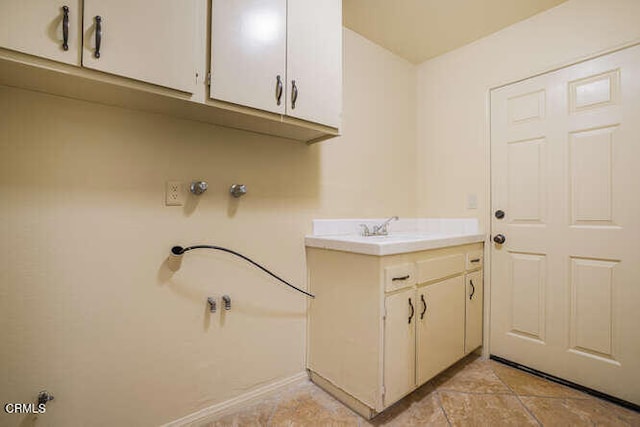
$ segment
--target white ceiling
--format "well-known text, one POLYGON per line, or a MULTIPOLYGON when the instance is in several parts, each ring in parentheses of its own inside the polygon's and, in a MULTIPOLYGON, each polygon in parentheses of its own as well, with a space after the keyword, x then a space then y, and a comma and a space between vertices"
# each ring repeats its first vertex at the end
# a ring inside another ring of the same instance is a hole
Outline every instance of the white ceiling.
POLYGON ((464 45, 562 3, 567 0, 343 0, 343 21, 345 26, 402 57, 416 64, 464 45))

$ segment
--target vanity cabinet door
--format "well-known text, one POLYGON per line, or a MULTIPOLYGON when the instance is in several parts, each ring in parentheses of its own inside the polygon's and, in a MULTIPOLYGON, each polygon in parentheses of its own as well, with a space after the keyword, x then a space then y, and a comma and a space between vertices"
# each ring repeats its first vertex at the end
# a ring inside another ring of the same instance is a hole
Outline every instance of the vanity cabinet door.
POLYGON ((80 44, 82 31, 82 13, 81 0, 60 0, 56 1, 46 0, 1 0, 0 5, 0 47, 25 53, 73 65, 80 65, 81 48, 80 44), (67 26, 67 41, 65 50, 64 28, 67 26))
POLYGON ((287 0, 213 0, 212 7, 211 58, 211 75, 210 98, 280 114, 285 114, 286 94, 286 68, 287 0))
POLYGON ((84 0, 84 32, 82 64, 85 67, 190 93, 194 92, 196 80, 195 50, 200 45, 197 41, 196 0, 155 0, 151 2, 144 0, 84 0))
POLYGON ((465 354, 468 354, 482 345, 483 327, 483 279, 482 270, 466 274, 466 294, 465 298, 466 314, 465 354))
POLYGON ((464 356, 465 319, 464 315, 465 311, 465 283, 463 275, 452 278, 417 288, 417 350, 416 354, 417 366, 417 384, 421 385, 451 365, 464 356))
POLYGON ((414 287, 385 296, 384 346, 384 403, 385 407, 398 400, 415 388, 415 328, 417 312, 414 287))

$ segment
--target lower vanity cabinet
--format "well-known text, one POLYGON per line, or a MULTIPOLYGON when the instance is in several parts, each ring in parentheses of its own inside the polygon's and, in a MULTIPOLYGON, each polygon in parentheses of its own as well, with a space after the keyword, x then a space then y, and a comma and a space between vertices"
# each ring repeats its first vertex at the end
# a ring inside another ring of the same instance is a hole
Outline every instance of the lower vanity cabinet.
POLYGON ((430 284, 413 287, 385 296, 384 341, 384 403, 394 403, 418 386, 423 384, 456 361, 464 356, 465 344, 465 321, 464 280, 462 275, 430 284))
POLYGON ((371 418, 435 376, 481 345, 482 337, 482 242, 458 246, 393 255, 377 256, 307 247, 309 290, 317 296, 309 305, 307 368, 313 381, 363 416, 371 418), (480 253, 480 261, 469 264, 470 253, 476 259, 480 253))

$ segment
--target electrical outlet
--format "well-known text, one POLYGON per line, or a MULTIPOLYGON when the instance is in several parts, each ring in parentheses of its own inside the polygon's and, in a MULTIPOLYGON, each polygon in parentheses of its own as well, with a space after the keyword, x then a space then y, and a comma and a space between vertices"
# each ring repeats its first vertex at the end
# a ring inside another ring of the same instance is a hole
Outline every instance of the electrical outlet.
POLYGON ((185 195, 184 186, 182 182, 178 181, 166 181, 165 204, 168 206, 180 206, 184 205, 185 199, 185 195))

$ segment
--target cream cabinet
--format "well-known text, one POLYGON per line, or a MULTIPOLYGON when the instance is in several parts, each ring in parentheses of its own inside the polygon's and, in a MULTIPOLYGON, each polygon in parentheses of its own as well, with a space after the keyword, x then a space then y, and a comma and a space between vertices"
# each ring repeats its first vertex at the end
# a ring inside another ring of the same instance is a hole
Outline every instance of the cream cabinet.
POLYGON ((190 93, 194 91, 196 80, 195 51, 199 45, 196 41, 196 0, 155 0, 151 2, 144 0, 84 0, 84 35, 82 65, 85 67, 190 93))
POLYGON ((452 278, 421 286, 417 290, 419 313, 416 320, 417 326, 417 350, 416 354, 417 376, 417 384, 421 385, 439 373, 464 356, 465 317, 464 286, 464 280, 462 276, 457 276, 452 278))
POLYGON ((297 0, 288 2, 287 17, 287 115, 297 118, 337 128, 340 124, 342 101, 342 29, 341 0, 297 0))
POLYGON ((384 403, 392 403, 398 400, 419 385, 423 384, 456 361, 464 356, 465 331, 464 302, 464 282, 462 275, 415 288, 411 287, 385 297, 384 336, 384 403))
POLYGON ((210 96, 215 99, 281 114, 285 112, 287 5, 287 0, 213 0, 212 6, 211 57, 211 75, 210 96))
POLYGON ((482 262, 467 263, 468 256, 482 254, 482 242, 466 245, 395 255, 377 256, 307 247, 307 259, 310 290, 317 295, 309 307, 308 369, 312 380, 365 417, 372 417, 435 376, 478 347, 482 339, 482 262))
POLYGON ((465 328, 466 332, 465 337, 465 353, 467 354, 473 351, 482 345, 483 335, 483 278, 482 271, 480 270, 467 274, 465 279, 466 283, 465 312, 466 313, 465 320, 466 324, 465 328))
POLYGON ((408 390, 412 390, 415 385, 415 348, 416 344, 415 311, 415 288, 409 288, 385 297, 384 339, 384 357, 385 399, 391 401, 395 401, 406 395, 408 390))
POLYGON ((63 0, 56 2, 45 0, 20 1, 16 0, 3 0, 0 4, 0 47, 40 57, 104 72, 193 94, 196 81, 195 50, 199 47, 196 37, 196 0, 157 0, 152 3, 142 0, 63 0))
POLYGON ((82 0, 62 0, 58 1, 44 0, 1 0, 0 5, 0 46, 9 49, 73 65, 80 65, 82 32, 82 0))
POLYGON ((341 1, 279 0, 212 0, 210 29, 207 13, 209 2, 202 0, 65 0, 58 3, 45 0, 3 0, 0 6, 0 84, 110 105, 147 111, 311 143, 319 142, 338 135, 341 109, 342 53, 341 1), (206 47, 209 41, 211 45, 211 59, 206 47))
POLYGON ((250 107, 328 126, 338 128, 340 123, 342 88, 342 55, 341 0, 315 0, 242 0, 236 1, 214 0, 212 9, 210 98, 250 107))

